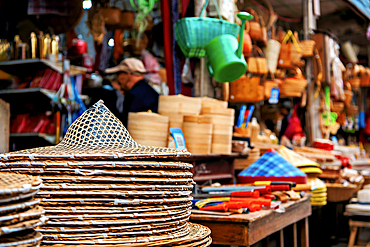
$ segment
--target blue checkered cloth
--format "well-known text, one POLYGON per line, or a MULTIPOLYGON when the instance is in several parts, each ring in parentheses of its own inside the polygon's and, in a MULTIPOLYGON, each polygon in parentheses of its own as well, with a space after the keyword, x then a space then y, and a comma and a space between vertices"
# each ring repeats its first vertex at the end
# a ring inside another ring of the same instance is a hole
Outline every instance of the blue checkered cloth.
POLYGON ((271 152, 269 152, 264 154, 254 163, 239 173, 239 176, 258 176, 273 177, 271 176, 278 177, 287 177, 306 176, 306 174, 296 167, 283 158, 280 154, 271 152))

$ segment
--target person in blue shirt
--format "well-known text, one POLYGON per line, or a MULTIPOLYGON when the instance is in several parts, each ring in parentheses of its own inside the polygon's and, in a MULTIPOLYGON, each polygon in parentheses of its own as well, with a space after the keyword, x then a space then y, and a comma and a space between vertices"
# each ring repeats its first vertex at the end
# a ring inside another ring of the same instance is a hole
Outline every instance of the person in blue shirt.
POLYGON ((139 112, 151 110, 153 112, 158 112, 158 100, 159 96, 157 92, 146 82, 143 75, 147 72, 141 60, 134 58, 126 58, 117 66, 112 68, 106 69, 105 73, 116 73, 116 77, 115 82, 117 82, 124 94, 123 109, 123 113, 120 119, 125 126, 127 126, 128 120, 128 112, 139 112))

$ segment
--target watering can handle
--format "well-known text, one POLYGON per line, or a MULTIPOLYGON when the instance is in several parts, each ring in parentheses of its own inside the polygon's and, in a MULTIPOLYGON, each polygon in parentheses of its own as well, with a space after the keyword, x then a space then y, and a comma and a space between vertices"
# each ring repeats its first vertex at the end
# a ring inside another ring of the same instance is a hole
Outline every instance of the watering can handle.
POLYGON ((237 57, 240 58, 241 58, 243 50, 243 34, 245 27, 245 22, 250 20, 254 17, 252 15, 246 12, 240 12, 236 14, 237 16, 241 21, 241 26, 239 30, 239 38, 238 49, 236 52, 237 57))
MULTIPOLYGON (((213 2, 215 6, 217 13, 219 17, 219 19, 223 20, 222 19, 222 17, 217 3, 216 0, 213 0, 213 2)), ((208 5, 209 1, 210 0, 206 0, 204 5, 203 5, 200 15, 201 18, 203 15, 203 13, 208 5)))
POLYGON ((208 61, 207 60, 206 65, 207 69, 211 77, 213 77, 214 73, 213 70, 208 61))

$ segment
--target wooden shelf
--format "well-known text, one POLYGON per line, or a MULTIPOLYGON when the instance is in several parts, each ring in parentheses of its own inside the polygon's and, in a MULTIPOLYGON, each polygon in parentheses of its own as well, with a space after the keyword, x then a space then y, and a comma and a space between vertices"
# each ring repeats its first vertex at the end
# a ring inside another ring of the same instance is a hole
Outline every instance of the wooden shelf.
MULTIPOLYGON (((27 59, 23 60, 14 60, 2 62, 0 64, 0 70, 1 70, 12 75, 18 76, 21 71, 22 77, 26 76, 33 75, 37 72, 47 68, 50 68, 60 73, 63 73, 62 62, 55 62, 45 59, 27 59)), ((70 74, 73 76, 83 74, 88 70, 86 68, 72 65, 70 67, 70 74)))
POLYGON ((38 147, 46 146, 55 145, 55 135, 51 134, 37 133, 10 133, 10 149, 14 148, 16 150, 20 150, 38 147))
MULTIPOLYGON (((38 111, 45 111, 51 109, 51 101, 55 95, 56 91, 49 90, 41 88, 26 88, 24 89, 14 89, 0 90, 0 98, 9 103, 10 105, 12 114, 17 113, 29 112, 30 110, 34 109, 38 111)), ((84 95, 79 95, 84 102, 88 99, 88 96, 84 95)))

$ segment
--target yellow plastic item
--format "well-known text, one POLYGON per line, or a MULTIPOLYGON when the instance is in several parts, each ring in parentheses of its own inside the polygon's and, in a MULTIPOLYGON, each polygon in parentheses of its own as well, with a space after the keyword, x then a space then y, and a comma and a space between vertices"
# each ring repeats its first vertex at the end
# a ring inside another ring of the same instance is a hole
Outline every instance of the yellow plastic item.
POLYGON ((310 160, 303 156, 283 146, 282 145, 278 151, 278 152, 281 156, 292 164, 297 167, 319 167, 321 166, 317 163, 311 160, 310 160))
POLYGON ((316 167, 300 167, 299 169, 305 173, 308 174, 322 174, 322 170, 320 168, 316 167))

